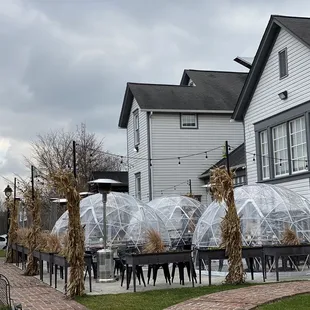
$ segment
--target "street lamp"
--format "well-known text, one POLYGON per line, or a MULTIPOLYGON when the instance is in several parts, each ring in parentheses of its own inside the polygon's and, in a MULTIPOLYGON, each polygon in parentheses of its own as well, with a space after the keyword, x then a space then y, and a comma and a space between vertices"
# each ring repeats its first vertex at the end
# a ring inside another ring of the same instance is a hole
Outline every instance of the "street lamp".
MULTIPOLYGON (((4 190, 5 195, 7 200, 8 201, 11 196, 13 191, 11 187, 8 184, 7 186, 4 190)), ((7 230, 9 233, 10 221, 10 210, 8 205, 7 207, 7 230)), ((7 242, 8 244, 8 241, 7 242)))
POLYGON ((109 282, 114 281, 113 274, 113 254, 112 249, 107 249, 107 229, 106 212, 107 194, 112 190, 112 184, 116 184, 121 182, 110 179, 96 179, 87 183, 93 184, 97 184, 99 192, 102 196, 103 208, 103 241, 104 249, 97 251, 97 282, 109 282))
POLYGON ((11 196, 13 191, 11 187, 8 185, 7 186, 4 190, 5 195, 8 200, 11 196))

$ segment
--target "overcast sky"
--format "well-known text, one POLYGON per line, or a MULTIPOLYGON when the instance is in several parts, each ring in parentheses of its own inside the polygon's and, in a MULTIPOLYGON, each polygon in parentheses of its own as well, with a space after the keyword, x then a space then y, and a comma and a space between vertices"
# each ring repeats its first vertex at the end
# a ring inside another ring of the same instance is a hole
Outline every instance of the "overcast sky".
MULTIPOLYGON (((179 83, 185 68, 238 71, 244 68, 232 61, 237 56, 254 56, 264 30, 271 14, 310 16, 310 1, 295 1, 201 0, 192 1, 184 0, 6 0, 0 0, 0 174, 13 179, 13 173, 24 175, 30 174, 24 164, 23 155, 29 154, 29 142, 36 138, 36 134, 59 128, 71 129, 81 122, 86 122, 88 130, 104 138, 106 150, 120 154, 126 154, 126 138, 125 131, 117 128, 126 82, 179 83)), ((0 177, 0 192, 6 183, 0 177)))

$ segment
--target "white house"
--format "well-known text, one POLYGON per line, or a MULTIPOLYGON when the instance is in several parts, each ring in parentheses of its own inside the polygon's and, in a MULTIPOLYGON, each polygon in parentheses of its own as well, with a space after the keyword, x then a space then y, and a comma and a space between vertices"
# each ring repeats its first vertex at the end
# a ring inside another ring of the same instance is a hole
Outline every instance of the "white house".
POLYGON ((247 171, 247 178, 248 184, 259 182, 283 185, 310 199, 309 179, 310 175, 309 166, 310 144, 309 140, 310 134, 310 123, 309 119, 310 103, 310 18, 279 16, 271 16, 253 62, 244 86, 240 95, 232 119, 244 122, 247 171))
POLYGON ((125 94, 119 121, 119 127, 127 130, 127 142, 129 174, 129 193, 147 202, 152 199, 162 195, 191 193, 199 197, 203 203, 207 202, 207 190, 201 187, 204 183, 200 176, 202 172, 217 162, 222 156, 224 143, 227 140, 232 148, 239 146, 244 140, 243 124, 238 122, 232 122, 231 118, 237 99, 244 84, 247 74, 238 72, 228 72, 185 70, 180 85, 169 85, 128 83, 125 94))

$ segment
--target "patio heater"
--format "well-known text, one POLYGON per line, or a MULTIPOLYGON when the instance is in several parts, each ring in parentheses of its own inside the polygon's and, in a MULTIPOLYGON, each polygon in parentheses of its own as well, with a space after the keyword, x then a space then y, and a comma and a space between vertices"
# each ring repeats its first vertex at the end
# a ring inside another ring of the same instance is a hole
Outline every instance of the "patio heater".
POLYGON ((103 236, 103 249, 97 251, 97 282, 107 282, 114 281, 113 270, 114 270, 113 261, 113 253, 112 249, 107 247, 107 229, 106 212, 107 194, 112 190, 112 184, 117 184, 121 182, 110 179, 97 179, 87 183, 93 184, 97 184, 99 193, 102 194, 103 210, 103 230, 102 228, 103 236))

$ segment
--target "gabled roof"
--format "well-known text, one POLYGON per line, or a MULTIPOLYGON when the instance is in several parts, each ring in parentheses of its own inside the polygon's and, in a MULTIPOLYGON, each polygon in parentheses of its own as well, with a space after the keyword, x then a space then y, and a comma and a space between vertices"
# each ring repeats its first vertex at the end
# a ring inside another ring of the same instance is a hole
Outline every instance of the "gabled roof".
POLYGON ((193 70, 185 70, 183 76, 185 79, 187 75, 195 82, 196 86, 178 85, 151 84, 137 83, 127 83, 127 85, 122 108, 119 120, 119 127, 126 129, 130 113, 133 98, 137 99, 140 109, 148 111, 173 112, 214 113, 232 113, 236 102, 245 80, 248 73, 238 72, 203 71, 193 70))
POLYGON ((233 119, 241 121, 243 119, 251 100, 259 80, 267 62, 275 41, 281 28, 283 28, 301 42, 310 48, 310 18, 302 17, 271 15, 270 19, 263 36, 253 62, 251 68, 240 95, 232 117, 233 119))
MULTIPOLYGON (((231 168, 234 169, 240 168, 244 167, 246 163, 245 152, 245 147, 243 142, 242 144, 232 151, 229 155, 229 163, 231 168)), ((226 158, 223 158, 199 176, 200 180, 210 176, 210 171, 216 167, 226 166, 226 158)))

